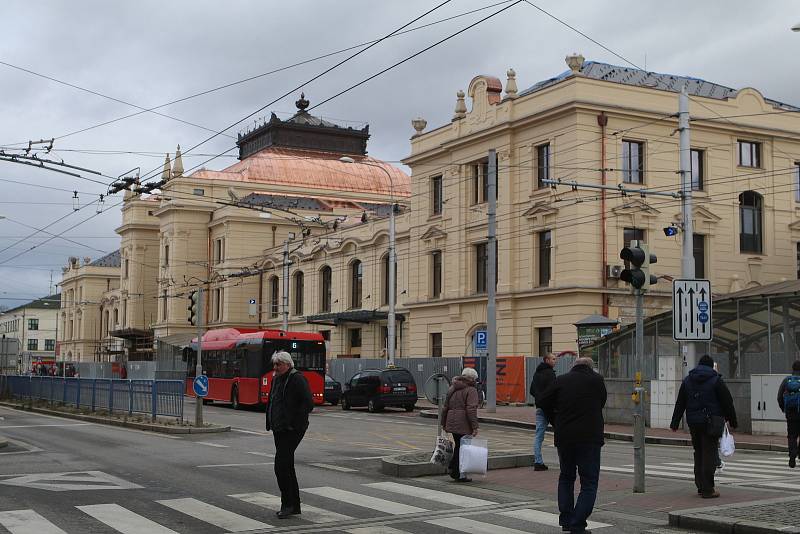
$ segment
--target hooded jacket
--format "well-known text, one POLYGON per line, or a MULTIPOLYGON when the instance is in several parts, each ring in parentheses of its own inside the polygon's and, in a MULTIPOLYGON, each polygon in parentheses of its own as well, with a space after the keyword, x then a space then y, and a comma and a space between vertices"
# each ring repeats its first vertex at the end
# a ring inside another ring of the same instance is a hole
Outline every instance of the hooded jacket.
POLYGON ((530 386, 530 393, 534 400, 543 393, 551 385, 556 381, 556 375, 554 369, 545 362, 541 362, 537 367, 530 386))
POLYGON ((478 428, 478 422, 477 411, 479 403, 479 396, 473 380, 463 376, 456 376, 448 392, 442 415, 442 425, 446 432, 463 435, 473 434, 478 428))
POLYGON ((687 422, 690 426, 696 426, 705 425, 709 415, 723 416, 734 429, 738 426, 737 419, 732 397, 721 376, 710 366, 699 364, 696 368, 691 370, 681 385, 676 402, 670 427, 677 430, 685 410, 687 422))

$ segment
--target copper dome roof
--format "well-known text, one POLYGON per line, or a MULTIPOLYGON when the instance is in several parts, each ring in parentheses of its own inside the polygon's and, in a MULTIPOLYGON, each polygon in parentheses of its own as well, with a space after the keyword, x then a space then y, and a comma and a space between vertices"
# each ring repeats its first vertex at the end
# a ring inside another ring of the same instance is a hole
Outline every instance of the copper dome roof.
POLYGON ((396 197, 410 197, 410 177, 400 169, 382 161, 366 156, 351 156, 356 163, 339 162, 340 154, 328 152, 276 147, 272 146, 262 150, 221 171, 202 169, 192 174, 192 178, 224 180, 262 184, 286 186, 301 190, 305 189, 324 190, 343 192, 373 193, 391 195, 393 186, 396 197), (391 182, 387 172, 392 176, 391 182))

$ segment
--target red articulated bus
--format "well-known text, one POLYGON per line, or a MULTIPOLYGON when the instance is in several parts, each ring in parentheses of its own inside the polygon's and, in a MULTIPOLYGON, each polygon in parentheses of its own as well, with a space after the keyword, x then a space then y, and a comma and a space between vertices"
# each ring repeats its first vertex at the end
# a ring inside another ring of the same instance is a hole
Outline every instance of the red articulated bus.
MULTIPOLYGON (((205 400, 230 402, 234 409, 238 409, 243 405, 260 405, 267 402, 272 382, 272 355, 277 351, 285 351, 293 357, 295 369, 304 374, 309 384, 315 404, 323 404, 326 355, 324 338, 318 333, 293 332, 277 330, 260 330, 227 328, 207 331, 202 337, 202 370, 209 380, 209 393, 205 400)), ((196 338, 186 350, 187 370, 186 395, 194 396, 192 384, 196 371, 196 338)))

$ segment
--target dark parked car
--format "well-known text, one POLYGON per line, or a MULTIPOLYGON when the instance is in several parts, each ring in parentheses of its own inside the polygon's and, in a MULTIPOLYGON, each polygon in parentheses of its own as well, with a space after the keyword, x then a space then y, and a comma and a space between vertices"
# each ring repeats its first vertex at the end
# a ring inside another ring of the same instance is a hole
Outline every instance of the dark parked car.
POLYGON ((391 367, 384 369, 370 369, 359 372, 349 380, 342 395, 341 402, 342 409, 348 410, 352 407, 366 406, 370 412, 380 411, 385 407, 401 407, 408 411, 412 411, 418 398, 417 387, 412 374, 407 369, 396 367, 391 367))
POLYGON ((324 391, 324 402, 328 402, 332 405, 337 405, 339 402, 342 395, 342 384, 327 375, 325 376, 324 391))

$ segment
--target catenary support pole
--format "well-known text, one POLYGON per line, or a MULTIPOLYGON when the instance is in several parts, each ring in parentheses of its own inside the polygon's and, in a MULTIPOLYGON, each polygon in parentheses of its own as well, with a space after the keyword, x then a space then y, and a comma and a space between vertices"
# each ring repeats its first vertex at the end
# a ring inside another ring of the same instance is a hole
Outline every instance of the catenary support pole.
MULTIPOLYGON (((682 217, 683 221, 681 275, 683 279, 695 279, 695 264, 693 252, 693 218, 692 195, 691 146, 690 134, 689 99, 685 85, 679 96, 679 131, 680 165, 682 201, 682 217)), ((679 362, 682 370, 677 378, 682 379, 688 371, 696 365, 696 347, 694 342, 683 342, 684 362, 679 362)))
POLYGON ((486 281, 488 298, 487 305, 487 347, 488 351, 486 375, 487 379, 486 389, 487 393, 487 410, 491 413, 496 412, 496 371, 497 349, 496 300, 496 266, 497 251, 496 228, 497 165, 496 152, 493 148, 488 154, 488 185, 487 189, 488 199, 488 232, 486 281))
POLYGON ((645 443, 644 390, 642 383, 642 373, 644 358, 644 313, 643 306, 644 294, 642 290, 635 290, 636 310, 635 359, 635 379, 634 396, 635 400, 634 413, 634 493, 645 493, 645 443))
POLYGON ((283 258, 283 280, 282 287, 283 285, 282 296, 282 331, 288 331, 289 303, 289 241, 288 239, 284 241, 283 258))
MULTIPOLYGON (((202 339, 203 331, 204 311, 203 304, 204 292, 202 286, 197 291, 197 314, 196 318, 197 322, 197 357, 195 374, 196 378, 202 375, 202 339)), ((203 426, 203 398, 195 396, 195 401, 195 426, 199 428, 203 426)))

